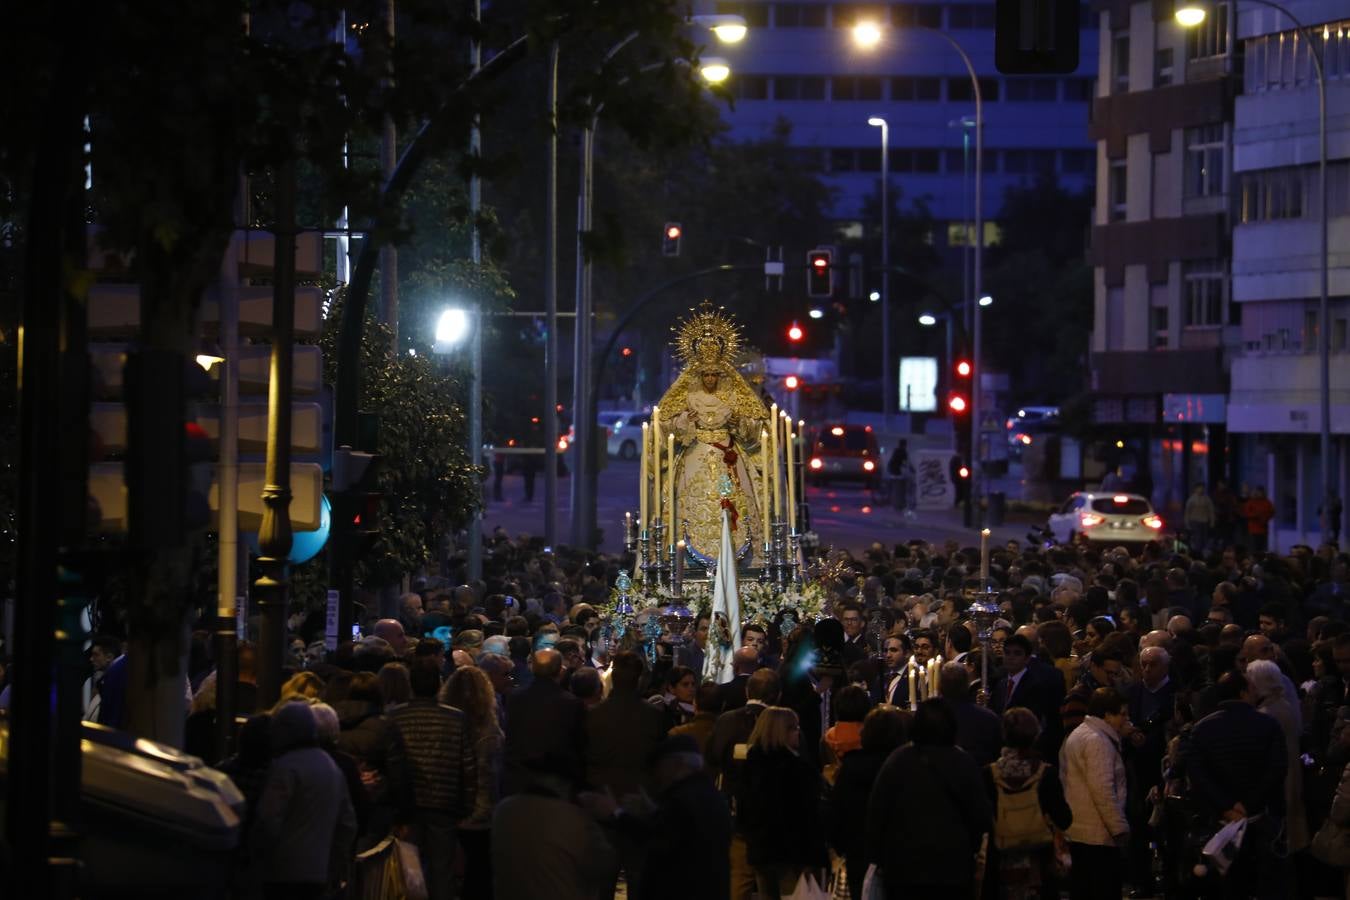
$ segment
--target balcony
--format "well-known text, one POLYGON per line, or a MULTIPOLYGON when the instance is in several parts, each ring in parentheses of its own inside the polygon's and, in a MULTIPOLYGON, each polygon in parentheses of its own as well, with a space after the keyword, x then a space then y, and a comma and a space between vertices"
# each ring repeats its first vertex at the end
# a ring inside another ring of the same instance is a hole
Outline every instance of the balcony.
MULTIPOLYGON (((1316 353, 1248 353, 1231 360, 1231 390, 1228 410, 1230 430, 1241 433, 1315 433, 1320 430, 1320 359, 1316 353)), ((1334 355, 1330 366, 1331 388, 1331 431, 1337 434, 1350 434, 1350 365, 1345 365, 1345 355, 1334 355)))

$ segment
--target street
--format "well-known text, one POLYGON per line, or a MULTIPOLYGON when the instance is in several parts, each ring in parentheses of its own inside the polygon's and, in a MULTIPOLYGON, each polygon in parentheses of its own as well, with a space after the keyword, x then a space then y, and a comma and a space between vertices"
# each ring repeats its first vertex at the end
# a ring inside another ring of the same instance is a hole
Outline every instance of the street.
MULTIPOLYGON (((808 486, 807 497, 813 527, 823 548, 832 546, 858 553, 878 540, 891 544, 917 538, 934 542, 956 539, 969 546, 979 543, 976 531, 962 526, 961 509, 919 510, 908 516, 880 502, 859 485, 835 483, 825 487, 808 486)), ((614 553, 621 551, 623 513, 636 511, 638 463, 611 458, 598 479, 597 520, 604 534, 598 549, 614 553)), ((503 481, 503 502, 488 502, 484 518, 484 531, 488 533, 500 526, 513 535, 522 533, 539 534, 543 533, 543 477, 537 477, 533 502, 525 503, 523 477, 509 474, 503 481)), ((560 477, 557 534, 568 535, 570 519, 570 479, 560 477)), ((1000 544, 1012 538, 1024 542, 1030 524, 1024 520, 994 528, 992 538, 1000 544)), ((490 480, 486 485, 490 496, 490 480)))

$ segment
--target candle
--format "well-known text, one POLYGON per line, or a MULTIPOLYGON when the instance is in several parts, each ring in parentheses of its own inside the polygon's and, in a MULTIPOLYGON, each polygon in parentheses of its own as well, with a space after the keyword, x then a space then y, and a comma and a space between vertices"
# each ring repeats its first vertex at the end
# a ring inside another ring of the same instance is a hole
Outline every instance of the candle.
POLYGON ((916 678, 916 667, 912 656, 907 667, 908 673, 909 702, 911 711, 917 709, 916 678))
POLYGON ((682 586, 684 571, 686 544, 685 540, 679 540, 676 545, 675 576, 675 595, 678 597, 682 596, 682 586))
POLYGON ((641 529, 646 530, 650 528, 649 509, 649 489, 648 478, 650 429, 648 423, 642 423, 642 430, 640 464, 640 502, 639 517, 641 529))
POLYGON ((766 546, 770 543, 770 522, 768 506, 769 499, 768 484, 769 439, 767 431, 762 428, 760 436, 760 473, 761 477, 760 504, 760 510, 763 532, 763 541, 766 546))
POLYGON ((985 590, 988 581, 990 564, 989 545, 989 539, 991 534, 990 529, 986 528, 981 531, 980 587, 981 591, 985 590))
POLYGON ((778 405, 774 402, 771 406, 770 424, 770 444, 772 501, 771 518, 776 520, 781 513, 781 491, 779 481, 779 455, 778 438, 779 428, 778 405))
POLYGON ((667 435, 667 451, 668 471, 666 481, 666 499, 665 510, 671 530, 670 534, 672 541, 677 535, 678 530, 675 503, 675 437, 672 433, 667 435))
POLYGON ((654 521, 661 521, 663 517, 662 507, 661 474, 661 449, 662 445, 659 407, 653 407, 652 418, 652 453, 653 487, 652 501, 654 521))
POLYGON ((787 513, 789 525, 789 533, 796 533, 796 481, 793 442, 794 438, 791 431, 791 419, 785 419, 787 482, 787 513))

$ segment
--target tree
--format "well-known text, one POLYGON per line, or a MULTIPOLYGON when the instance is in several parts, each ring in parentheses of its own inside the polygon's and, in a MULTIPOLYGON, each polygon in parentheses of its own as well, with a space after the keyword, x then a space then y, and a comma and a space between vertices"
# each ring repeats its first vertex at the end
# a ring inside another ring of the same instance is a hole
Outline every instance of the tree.
POLYGON ((1008 372, 1014 389, 1013 402, 1023 404, 1060 402, 1083 389, 1083 382, 1065 377, 1065 373, 1086 371, 1085 359, 1092 322, 1092 270, 1085 259, 1087 227, 1092 200, 1088 193, 1071 193, 1051 178, 1043 178, 1036 185, 1008 189, 1000 217, 1002 240, 988 251, 984 282, 986 291, 998 301, 984 312, 984 354, 990 368, 1008 372))

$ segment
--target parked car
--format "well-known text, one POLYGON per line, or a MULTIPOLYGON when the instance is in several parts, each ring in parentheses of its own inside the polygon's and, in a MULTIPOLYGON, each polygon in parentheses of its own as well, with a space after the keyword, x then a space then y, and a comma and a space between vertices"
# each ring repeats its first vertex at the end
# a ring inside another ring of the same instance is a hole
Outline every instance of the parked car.
POLYGON ((1047 527, 1059 543, 1068 544, 1080 537, 1089 541, 1113 545, 1143 544, 1159 537, 1165 523, 1153 509, 1149 500, 1138 494, 1103 492, 1076 492, 1070 496, 1057 512, 1050 515, 1047 527))
POLYGON ((626 460, 638 459, 642 436, 642 425, 650 420, 650 411, 628 411, 618 410, 598 413, 598 424, 608 430, 607 444, 609 455, 626 460))
POLYGON ((884 473, 884 464, 876 437, 870 425, 831 424, 821 427, 816 434, 807 458, 807 476, 813 483, 825 483, 832 479, 859 480, 869 487, 873 486, 884 473))

